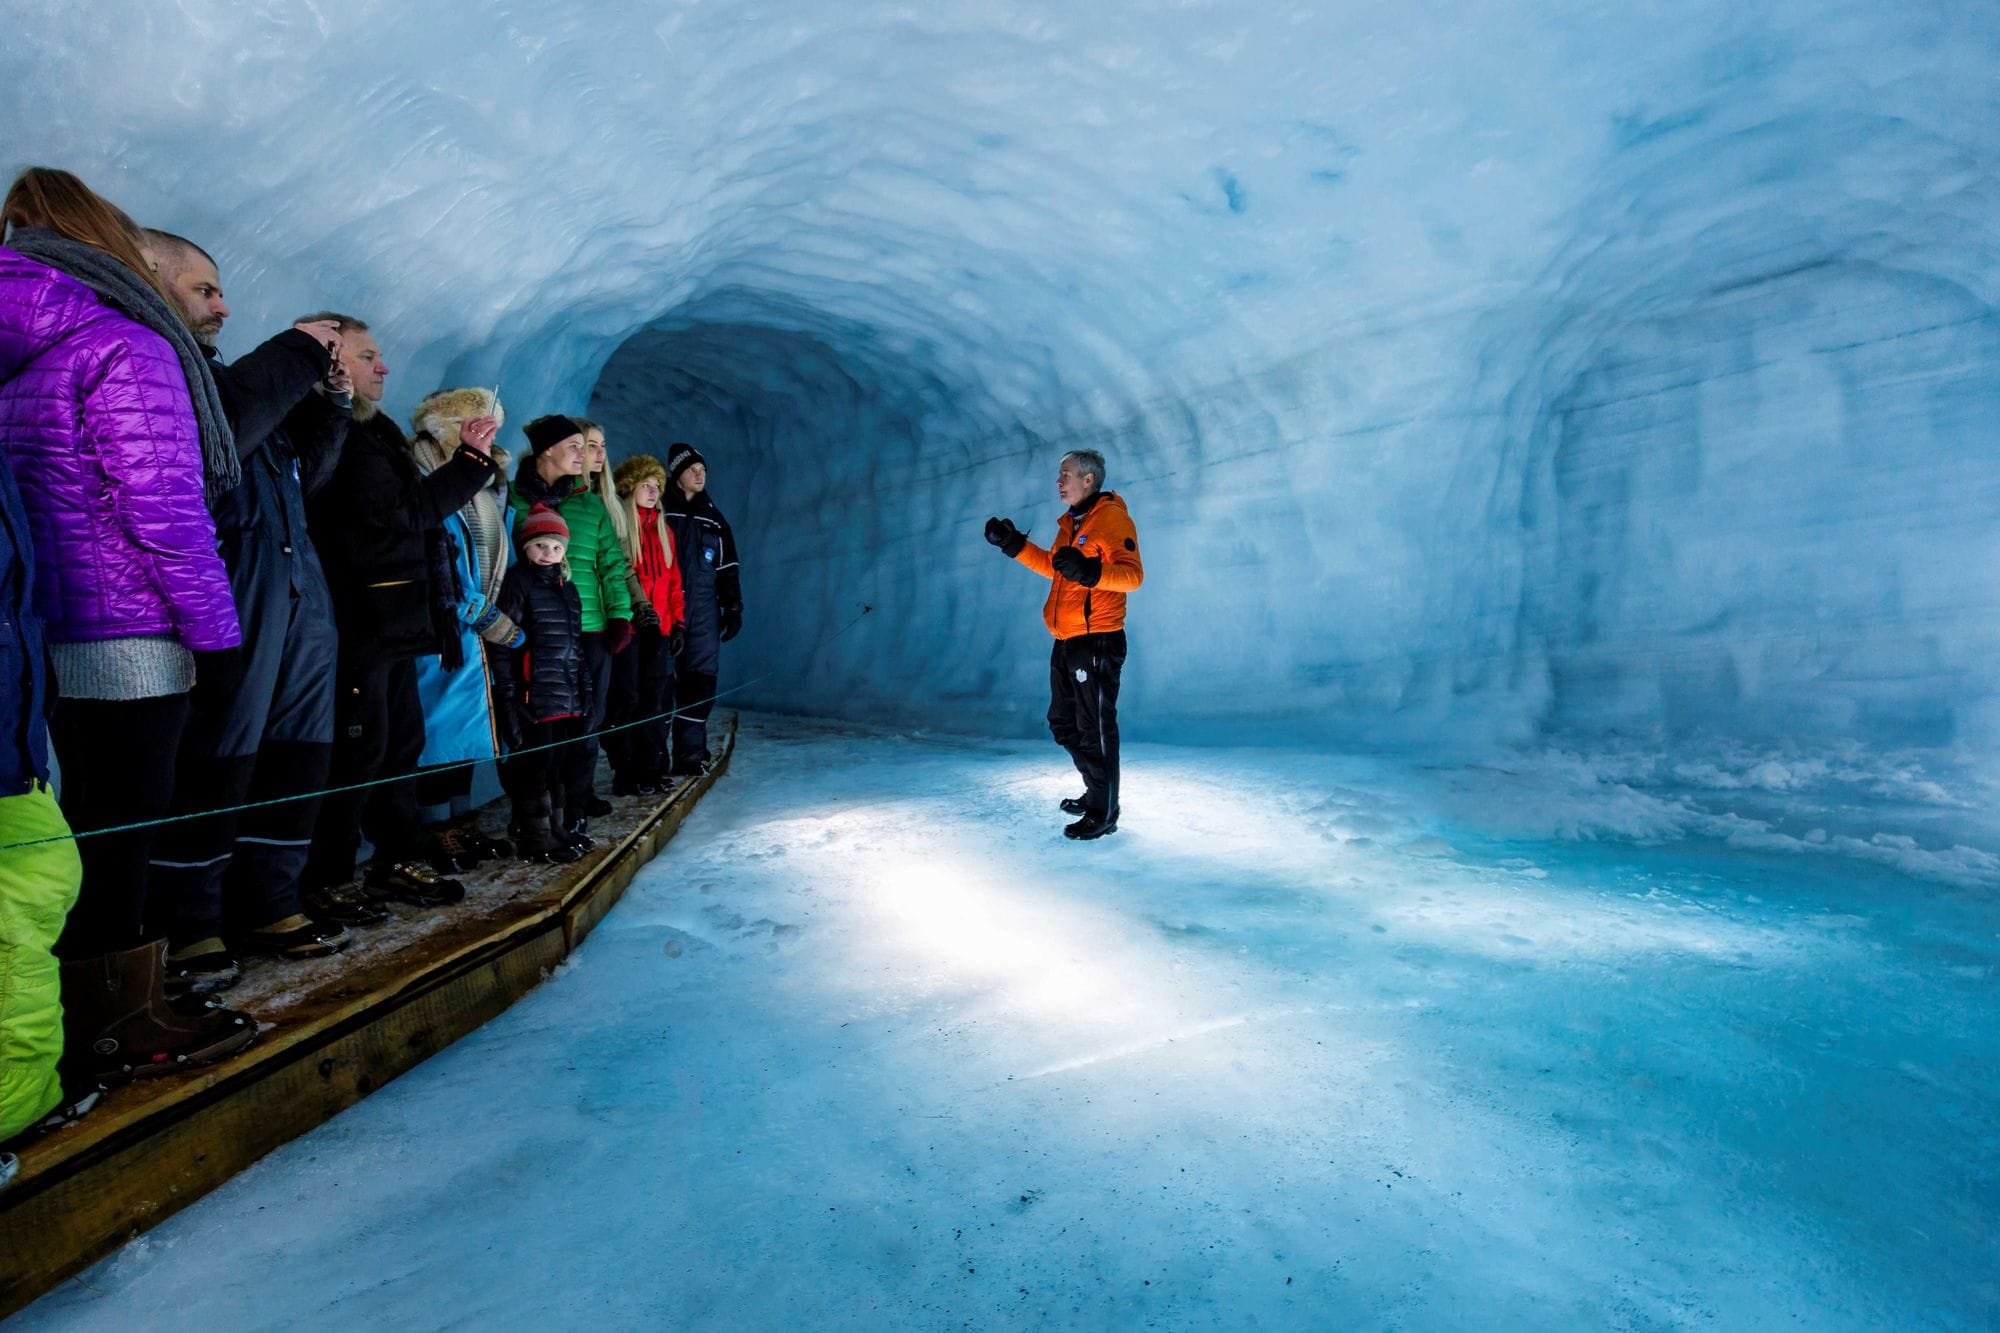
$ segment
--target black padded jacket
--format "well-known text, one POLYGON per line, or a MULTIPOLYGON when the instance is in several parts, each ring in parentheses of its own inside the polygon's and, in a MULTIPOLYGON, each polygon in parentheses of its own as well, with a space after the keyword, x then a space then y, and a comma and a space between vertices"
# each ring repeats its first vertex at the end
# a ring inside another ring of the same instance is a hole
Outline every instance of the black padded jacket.
POLYGON ((426 475, 418 469, 402 431, 385 413, 358 410, 333 474, 308 503, 309 526, 332 592, 344 658, 363 660, 445 654, 450 665, 458 651, 454 562, 444 522, 489 483, 496 469, 491 458, 462 444, 447 463, 426 475))
POLYGON ((495 707, 513 708, 524 723, 540 723, 588 715, 592 702, 591 676, 584 663, 581 599, 577 587, 563 574, 561 565, 539 566, 519 557, 501 582, 499 609, 525 633, 527 642, 519 649, 494 651, 495 663, 506 668, 494 672, 495 707))

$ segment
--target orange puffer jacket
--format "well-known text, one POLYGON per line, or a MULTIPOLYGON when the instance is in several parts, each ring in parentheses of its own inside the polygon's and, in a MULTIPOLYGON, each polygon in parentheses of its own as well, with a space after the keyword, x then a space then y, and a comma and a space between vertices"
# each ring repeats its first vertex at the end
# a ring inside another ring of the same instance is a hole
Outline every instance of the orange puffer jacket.
POLYGON ((1117 493, 1103 493, 1080 522, 1067 509, 1059 520, 1057 542, 1049 550, 1027 541, 1014 559, 1053 582, 1044 610, 1045 622, 1057 639, 1069 639, 1088 633, 1106 633, 1124 628, 1126 594, 1142 585, 1144 575, 1134 527, 1124 502, 1117 493), (1050 551, 1066 545, 1076 545, 1086 556, 1103 561, 1099 582, 1092 588, 1055 574, 1050 551))

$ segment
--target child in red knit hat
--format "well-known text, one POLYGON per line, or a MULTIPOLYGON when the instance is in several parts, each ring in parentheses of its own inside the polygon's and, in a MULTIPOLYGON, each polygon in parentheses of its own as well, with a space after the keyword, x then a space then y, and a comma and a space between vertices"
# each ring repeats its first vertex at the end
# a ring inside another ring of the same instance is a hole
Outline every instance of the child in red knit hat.
POLYGON ((565 793, 556 784, 564 755, 583 733, 590 710, 592 681, 584 659, 581 599, 567 572, 568 525, 557 511, 537 504, 516 522, 513 535, 520 556, 503 579, 498 600, 499 608, 526 636, 517 648, 490 646, 496 718, 509 753, 502 765, 502 778, 514 805, 512 835, 522 859, 567 863, 577 860, 591 844, 565 835, 565 793))

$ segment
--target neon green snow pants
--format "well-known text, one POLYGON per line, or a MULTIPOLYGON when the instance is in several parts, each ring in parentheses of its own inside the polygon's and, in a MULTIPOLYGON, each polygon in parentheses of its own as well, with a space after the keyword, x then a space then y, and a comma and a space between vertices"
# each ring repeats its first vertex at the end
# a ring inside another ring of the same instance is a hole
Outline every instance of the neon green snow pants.
POLYGON ((68 827, 49 788, 39 784, 29 794, 0 798, 0 846, 54 836, 62 840, 0 852, 0 1142, 35 1123, 61 1100, 57 1064, 62 1051, 62 1013, 58 963, 51 949, 77 896, 81 875, 80 859, 68 827))

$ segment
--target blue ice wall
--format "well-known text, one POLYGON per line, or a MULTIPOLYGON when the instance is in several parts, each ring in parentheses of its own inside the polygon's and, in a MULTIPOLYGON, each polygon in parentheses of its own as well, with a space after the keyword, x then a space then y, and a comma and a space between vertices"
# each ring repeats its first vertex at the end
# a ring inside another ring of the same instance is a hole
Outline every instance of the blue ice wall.
POLYGON ((0 59, 0 100, 15 157, 72 166, 147 221, 194 234, 222 256, 238 308, 231 345, 310 306, 352 306, 384 331, 397 409, 443 381, 501 382, 515 416, 589 405, 622 451, 695 440, 743 540, 748 618, 727 668, 751 703, 925 725, 1032 730, 1045 671, 1036 582, 978 542, 989 511, 1050 532, 1058 454, 1101 447, 1141 529, 1150 581, 1133 602, 1127 725, 1151 737, 1301 736, 1417 743, 1611 736, 1986 749, 2000 738, 1999 450, 2000 10, 1972 4, 1361 4, 1332 6, 733 3, 407 6, 77 5, 17 3, 0 59))

